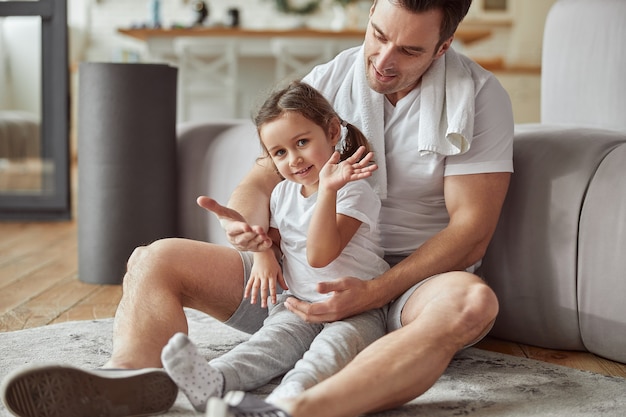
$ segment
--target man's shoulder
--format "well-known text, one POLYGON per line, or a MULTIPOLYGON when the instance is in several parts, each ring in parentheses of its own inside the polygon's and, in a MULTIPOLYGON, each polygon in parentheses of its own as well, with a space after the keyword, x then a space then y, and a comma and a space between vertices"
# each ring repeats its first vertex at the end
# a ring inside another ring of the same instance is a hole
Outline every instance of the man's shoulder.
POLYGON ((463 54, 456 51, 452 51, 458 61, 465 69, 464 73, 473 79, 475 93, 476 97, 485 97, 494 102, 496 98, 505 96, 508 97, 508 94, 497 77, 490 71, 484 68, 473 59, 463 54))
POLYGON ((358 45, 341 51, 331 60, 327 63, 320 66, 321 67, 327 66, 328 67, 348 67, 353 65, 358 56, 361 56, 360 52, 362 48, 362 45, 358 45))
POLYGON ((352 63, 355 58, 360 52, 362 45, 358 45, 353 47, 349 48, 343 50, 337 54, 334 60, 342 61, 343 60, 347 60, 352 63))
POLYGON ((361 56, 361 46, 357 46, 342 51, 335 56, 331 61, 317 66, 308 74, 302 80, 317 88, 323 90, 331 86, 335 86, 352 73, 350 69, 361 56))
POLYGON ((476 83, 480 84, 484 84, 488 80, 496 77, 493 73, 484 68, 473 59, 462 53, 455 51, 454 52, 459 61, 473 77, 476 83))

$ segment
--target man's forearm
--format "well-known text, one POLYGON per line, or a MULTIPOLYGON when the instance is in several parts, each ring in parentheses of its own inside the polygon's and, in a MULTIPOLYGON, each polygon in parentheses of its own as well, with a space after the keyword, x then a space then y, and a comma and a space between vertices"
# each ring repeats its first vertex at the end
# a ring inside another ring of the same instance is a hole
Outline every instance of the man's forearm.
POLYGON ((375 280, 379 290, 378 294, 381 298, 377 304, 383 305, 399 296, 409 288, 422 280, 434 275, 455 270, 463 270, 472 265, 467 263, 473 250, 473 244, 463 238, 464 234, 450 229, 445 229, 434 236, 417 249, 408 257, 380 276, 375 280))
POLYGON ((280 180, 280 178, 273 169, 259 162, 252 169, 234 190, 228 202, 228 206, 241 214, 246 220, 248 224, 261 226, 267 231, 269 227, 269 202, 271 193, 273 189, 280 180))
POLYGON ((268 230, 269 226, 269 195, 263 190, 248 184, 240 184, 233 192, 228 202, 229 207, 239 212, 246 220, 248 224, 261 226, 264 230, 268 230))

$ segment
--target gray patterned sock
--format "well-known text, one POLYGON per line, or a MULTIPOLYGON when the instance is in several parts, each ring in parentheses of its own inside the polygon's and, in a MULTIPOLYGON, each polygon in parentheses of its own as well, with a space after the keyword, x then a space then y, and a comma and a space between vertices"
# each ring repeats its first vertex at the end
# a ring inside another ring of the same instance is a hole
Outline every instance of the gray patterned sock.
POLYGON ((163 349, 161 356, 164 367, 168 374, 174 381, 179 388, 187 397, 193 406, 198 411, 204 411, 209 398, 214 396, 221 397, 223 394, 224 378, 221 372, 211 366, 199 353, 195 345, 191 341, 188 336, 182 333, 177 333, 170 339, 168 343, 163 349))

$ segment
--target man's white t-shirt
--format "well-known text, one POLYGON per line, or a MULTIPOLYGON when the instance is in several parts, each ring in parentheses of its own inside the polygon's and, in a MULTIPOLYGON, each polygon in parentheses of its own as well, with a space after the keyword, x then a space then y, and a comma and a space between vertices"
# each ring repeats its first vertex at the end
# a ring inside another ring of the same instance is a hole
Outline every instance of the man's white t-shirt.
POLYGON ((314 268, 309 265, 306 256, 306 245, 309 227, 317 199, 317 193, 305 198, 301 193, 301 185, 285 179, 275 187, 271 195, 270 206, 271 215, 270 226, 278 229, 281 236, 281 249, 283 253, 283 275, 292 294, 301 299, 314 302, 325 298, 327 296, 317 293, 316 286, 318 282, 329 281, 348 276, 355 277, 365 280, 372 279, 390 268, 383 258, 383 252, 380 242, 380 232, 377 224, 380 210, 380 200, 371 187, 364 179, 348 183, 338 191, 336 212, 360 220, 362 224, 338 258, 324 268, 314 268))
MULTIPOLYGON (((420 91, 419 86, 393 106, 385 99, 384 135, 387 176, 387 197, 383 199, 380 218, 381 240, 386 255, 408 255, 448 225, 449 218, 444 199, 444 176, 497 172, 513 172, 512 155, 513 119, 509 97, 496 78, 477 65, 473 65, 476 97, 475 102, 474 131, 470 149, 464 154, 447 157, 436 153, 423 154, 414 146, 420 120, 420 91)), ((357 46, 341 53, 329 63, 316 67, 303 80, 319 90, 333 103, 339 86, 350 71, 346 70, 358 59, 365 59, 357 46)), ((356 101, 353 106, 360 106, 356 101)))

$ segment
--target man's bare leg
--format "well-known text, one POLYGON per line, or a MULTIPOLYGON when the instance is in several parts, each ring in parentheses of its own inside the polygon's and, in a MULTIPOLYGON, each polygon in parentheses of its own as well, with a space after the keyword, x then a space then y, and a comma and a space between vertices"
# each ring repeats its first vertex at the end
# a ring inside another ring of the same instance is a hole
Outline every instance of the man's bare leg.
POLYGON ((186 333, 188 329, 183 307, 191 307, 205 312, 224 322, 235 312, 242 299, 244 286, 242 261, 239 253, 231 248, 196 241, 179 239, 163 239, 145 247, 137 248, 130 257, 123 283, 123 294, 115 316, 112 356, 105 366, 111 368, 132 368, 161 367, 161 351, 172 335, 178 332, 186 333))
POLYGON ((456 353, 484 333, 496 316, 498 305, 495 295, 478 277, 462 272, 453 272, 441 276, 426 283, 413 294, 405 306, 402 316, 404 327, 383 337, 364 350, 345 368, 337 374, 306 391, 294 401, 285 405, 285 409, 294 417, 324 416, 329 417, 354 417, 364 413, 397 407, 426 392, 441 376, 456 353))

